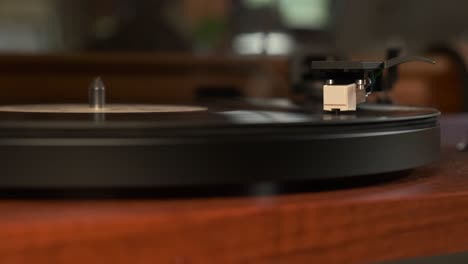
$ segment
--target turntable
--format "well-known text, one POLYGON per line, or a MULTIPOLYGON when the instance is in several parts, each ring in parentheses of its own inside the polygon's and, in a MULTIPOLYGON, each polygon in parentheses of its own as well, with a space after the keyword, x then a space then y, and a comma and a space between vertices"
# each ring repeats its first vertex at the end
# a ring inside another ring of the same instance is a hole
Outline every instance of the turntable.
POLYGON ((367 95, 379 89, 376 80, 385 68, 413 60, 431 61, 414 57, 385 62, 312 62, 312 70, 319 72, 325 81, 323 109, 304 105, 253 100, 201 105, 159 105, 113 104, 105 101, 106 88, 100 77, 93 81, 89 89, 89 100, 88 104, 36 105, 0 105, 0 158, 3 169, 0 179, 0 189, 16 190, 27 189, 69 189, 106 188, 121 189, 252 184, 266 182, 283 183, 348 178, 366 175, 377 177, 387 173, 403 171, 422 166, 437 159, 439 154, 439 140, 438 111, 434 109, 364 103, 367 95))

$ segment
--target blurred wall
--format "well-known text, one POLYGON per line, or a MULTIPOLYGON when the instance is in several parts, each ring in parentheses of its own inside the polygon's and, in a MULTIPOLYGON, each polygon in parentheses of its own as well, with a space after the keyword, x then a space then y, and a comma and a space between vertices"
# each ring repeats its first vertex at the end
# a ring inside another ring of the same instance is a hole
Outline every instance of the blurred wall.
POLYGON ((54 0, 0 0, 0 50, 23 51, 35 52, 39 51, 56 50, 62 46, 60 33, 61 33, 60 21, 54 0))
POLYGON ((419 51, 436 42, 447 42, 459 38, 468 33, 468 1, 456 0, 348 0, 343 2, 343 16, 337 19, 337 25, 334 32, 336 45, 341 50, 351 52, 358 52, 381 53, 389 42, 397 42, 404 43, 411 51, 419 51))

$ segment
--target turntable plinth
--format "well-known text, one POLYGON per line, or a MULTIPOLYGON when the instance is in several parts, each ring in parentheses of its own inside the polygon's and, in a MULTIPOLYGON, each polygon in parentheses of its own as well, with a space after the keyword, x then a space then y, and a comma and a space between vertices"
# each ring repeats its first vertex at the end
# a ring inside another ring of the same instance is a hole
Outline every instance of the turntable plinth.
POLYGON ((63 201, 1 200, 0 205, 0 263, 7 263, 243 263, 369 263, 386 260, 449 253, 468 250, 468 154, 457 152, 453 146, 458 132, 462 133, 464 118, 442 118, 443 142, 444 146, 441 160, 432 165, 412 171, 410 176, 379 185, 335 191, 280 195, 271 197, 232 197, 216 198, 140 200, 99 200, 63 201))

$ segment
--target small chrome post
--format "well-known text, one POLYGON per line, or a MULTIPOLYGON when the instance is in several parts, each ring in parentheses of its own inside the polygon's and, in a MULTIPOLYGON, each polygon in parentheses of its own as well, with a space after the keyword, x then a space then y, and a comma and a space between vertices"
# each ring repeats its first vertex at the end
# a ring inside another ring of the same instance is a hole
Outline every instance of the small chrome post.
POLYGON ((101 77, 96 77, 91 83, 89 87, 89 91, 88 95, 89 105, 91 108, 98 109, 103 109, 105 106, 105 96, 106 89, 101 77))

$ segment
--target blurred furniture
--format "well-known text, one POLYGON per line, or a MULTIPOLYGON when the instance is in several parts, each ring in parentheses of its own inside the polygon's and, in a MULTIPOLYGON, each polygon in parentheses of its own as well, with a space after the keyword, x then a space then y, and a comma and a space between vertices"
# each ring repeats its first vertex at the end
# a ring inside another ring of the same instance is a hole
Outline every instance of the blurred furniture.
POLYGON ((179 263, 325 263, 334 264, 373 263, 381 261, 468 251, 468 187, 468 153, 455 152, 455 141, 466 132, 467 115, 443 117, 441 121, 443 134, 443 152, 441 160, 429 166, 414 170, 408 176, 379 184, 340 190, 255 197, 230 197, 116 200, 0 200, 0 263, 7 263, 179 263))
MULTIPOLYGON (((51 103, 86 102, 87 90, 90 81, 98 75, 102 76, 108 88, 109 102, 170 103, 194 103, 205 97, 213 99, 231 99, 236 96, 241 97, 292 97, 290 65, 289 58, 282 56, 238 56, 211 54, 201 55, 178 53, 77 53, 49 55, 0 55, 0 104, 23 103, 51 103)), ((431 56, 437 60, 436 66, 416 63, 400 66, 399 79, 390 95, 395 102, 401 104, 436 107, 445 113, 467 110, 465 99, 467 92, 463 85, 465 76, 460 73, 459 65, 446 55, 431 56)))
POLYGON ((466 103, 464 97, 467 89, 464 78, 466 78, 461 65, 451 57, 445 54, 437 54, 430 57, 436 60, 436 65, 427 65, 415 63, 402 65, 399 69, 399 79, 395 84, 395 86, 390 95, 393 100, 397 103, 405 105, 426 106, 434 107, 445 113, 466 111, 466 103))
POLYGON ((286 97, 290 93, 287 82, 288 70, 288 62, 286 58, 280 57, 240 57, 216 54, 199 56, 190 54, 177 53, 173 54, 161 53, 87 53, 81 54, 33 55, 0 55, 0 104, 13 103, 45 103, 86 102, 88 85, 95 76, 102 76, 108 88, 109 102, 129 102, 164 103, 173 102, 192 103, 196 101, 198 95, 231 95, 237 93, 241 96, 264 97, 286 97))

